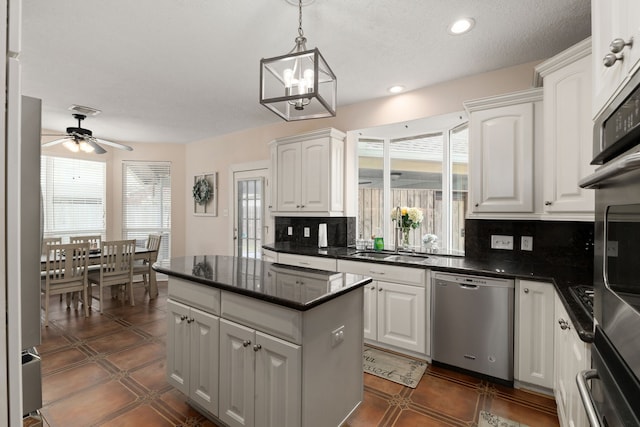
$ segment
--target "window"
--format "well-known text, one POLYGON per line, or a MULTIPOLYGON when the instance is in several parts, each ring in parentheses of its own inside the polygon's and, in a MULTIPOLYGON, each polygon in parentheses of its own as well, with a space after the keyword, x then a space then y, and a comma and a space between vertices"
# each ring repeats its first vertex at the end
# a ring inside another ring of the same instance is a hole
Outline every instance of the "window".
POLYGON ((105 218, 106 208, 106 164, 102 162, 50 156, 41 156, 41 186, 43 209, 43 237, 50 237, 59 236, 66 242, 71 235, 101 235, 104 239, 106 224, 105 218))
POLYGON ((171 164, 167 162, 152 162, 124 161, 123 169, 123 239, 136 239, 140 245, 144 244, 149 234, 162 234, 161 246, 158 255, 158 259, 168 259, 170 254, 171 208, 171 164))
POLYGON ((434 249, 441 253, 464 254, 464 222, 468 199, 468 129, 466 123, 461 124, 459 115, 456 123, 452 122, 445 130, 429 131, 428 127, 409 126, 394 133, 388 130, 379 133, 385 137, 371 136, 377 132, 358 132, 363 135, 358 138, 358 235, 365 239, 378 234, 384 237, 387 249, 394 246, 394 223, 391 219, 392 209, 397 206, 416 207, 421 209, 424 218, 420 226, 409 233, 409 243, 412 249, 423 251, 434 249), (434 235, 437 239, 434 245, 434 235))

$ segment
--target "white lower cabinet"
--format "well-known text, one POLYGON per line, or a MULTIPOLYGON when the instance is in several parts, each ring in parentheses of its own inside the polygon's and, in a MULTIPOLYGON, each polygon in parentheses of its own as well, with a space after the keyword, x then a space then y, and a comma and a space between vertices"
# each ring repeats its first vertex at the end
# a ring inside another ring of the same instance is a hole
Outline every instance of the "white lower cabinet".
POLYGON ((339 260, 338 265, 339 271, 365 275, 374 278, 373 282, 365 286, 364 293, 364 339, 379 344, 384 344, 417 353, 428 355, 427 347, 427 326, 428 318, 425 287, 430 286, 426 279, 426 270, 388 265, 339 260))
POLYGON ((576 376, 581 370, 589 369, 591 357, 590 345, 580 339, 560 299, 556 295, 555 306, 555 324, 554 328, 555 350, 555 368, 554 389, 558 415, 561 427, 579 427, 588 425, 587 417, 579 393, 576 382, 576 376))
POLYGON ((219 317, 169 299, 167 305, 169 316, 167 340, 167 372, 168 382, 186 395, 195 402, 214 415, 218 415, 218 365, 219 317))
POLYGON ((516 364, 515 379, 522 383, 542 387, 549 390, 553 389, 554 361, 554 301, 555 289, 552 283, 523 280, 517 280, 516 285, 516 364))
POLYGON ((301 347, 236 323, 222 319, 220 327, 220 419, 232 427, 239 426, 272 427, 293 427, 301 425, 301 347))

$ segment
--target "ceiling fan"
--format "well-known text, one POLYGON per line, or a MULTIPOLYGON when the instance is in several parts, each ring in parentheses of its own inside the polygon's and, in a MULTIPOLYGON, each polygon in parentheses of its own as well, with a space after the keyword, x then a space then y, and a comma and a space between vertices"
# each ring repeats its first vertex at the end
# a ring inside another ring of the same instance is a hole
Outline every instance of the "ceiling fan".
MULTIPOLYGON (((102 144, 129 151, 134 150, 130 146, 94 137, 91 130, 81 127, 81 122, 86 118, 86 114, 73 114, 73 117, 79 121, 77 127, 66 127, 66 135, 61 138, 42 144, 42 147, 49 147, 61 143, 68 149, 75 152, 82 151, 89 153, 94 152, 97 154, 103 154, 107 151, 99 144, 102 144)), ((61 135, 44 135, 42 136, 62 136, 61 135)))

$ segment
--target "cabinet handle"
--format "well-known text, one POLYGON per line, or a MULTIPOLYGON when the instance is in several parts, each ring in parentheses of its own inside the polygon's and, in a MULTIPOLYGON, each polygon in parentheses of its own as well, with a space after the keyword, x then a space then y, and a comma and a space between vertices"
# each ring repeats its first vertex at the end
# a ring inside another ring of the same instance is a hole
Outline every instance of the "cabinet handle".
POLYGON ((379 272, 371 270, 370 269, 369 273, 374 274, 380 275, 384 275, 386 273, 382 272, 379 272))
POLYGON ((247 346, 251 345, 251 341, 249 340, 244 340, 242 344, 244 348, 245 347, 249 347, 247 346))
POLYGON ((299 207, 304 208, 305 208, 305 205, 302 205, 299 207))
POLYGON ((262 348, 260 344, 257 344, 253 346, 253 350, 256 352, 260 350, 262 348))
POLYGON ((379 290, 377 291, 382 292, 383 290, 383 288, 379 288, 379 290))
POLYGON ((188 317, 186 315, 182 315, 180 318, 180 320, 181 322, 187 319, 188 317))
POLYGON ((614 38, 616 39, 612 40, 609 46, 609 49, 611 53, 616 54, 622 51, 627 46, 632 47, 633 45, 633 39, 628 40, 630 41, 625 41, 624 39, 620 38, 614 38))
POLYGON ((272 205, 269 205, 268 208, 271 209, 272 209, 272 205))
POLYGON ((545 201, 545 206, 549 206, 553 204, 552 203, 551 201, 545 201))
POLYGON ((475 205, 475 207, 479 207, 479 203, 475 203, 474 207, 475 205))
POLYGON ((306 262, 299 262, 300 265, 303 265, 307 266, 311 264, 307 262, 306 262))
POLYGON ((190 319, 187 319, 187 323, 190 324, 196 320, 192 318, 188 318, 190 319))
POLYGON ((296 208, 300 208, 300 205, 296 205, 296 208))
POLYGON ((529 293, 529 289, 528 288, 524 288, 524 293, 527 294, 529 293))
POLYGON ((558 322, 560 326, 561 329, 564 330, 571 329, 570 326, 567 321, 563 319, 559 319, 558 322))

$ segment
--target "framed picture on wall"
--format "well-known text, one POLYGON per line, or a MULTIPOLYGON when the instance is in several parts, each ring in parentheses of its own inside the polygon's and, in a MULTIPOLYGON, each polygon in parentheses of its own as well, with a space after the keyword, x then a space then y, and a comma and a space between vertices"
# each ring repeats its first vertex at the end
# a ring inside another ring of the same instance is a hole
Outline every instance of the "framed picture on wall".
POLYGON ((197 216, 217 216, 217 172, 213 172, 211 173, 205 173, 194 176, 192 191, 193 201, 193 213, 197 216))

